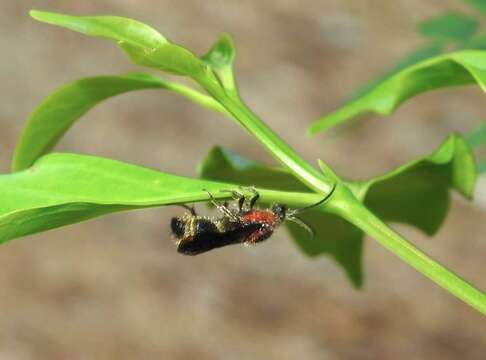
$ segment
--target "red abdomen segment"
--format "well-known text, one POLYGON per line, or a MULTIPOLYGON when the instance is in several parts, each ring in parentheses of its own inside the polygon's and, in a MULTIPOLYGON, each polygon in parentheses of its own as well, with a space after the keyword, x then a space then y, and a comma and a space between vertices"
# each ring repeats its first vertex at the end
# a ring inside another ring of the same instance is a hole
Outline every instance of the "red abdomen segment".
POLYGON ((273 234, 274 228, 275 227, 269 226, 265 226, 251 233, 248 237, 247 243, 257 243, 263 241, 267 239, 273 234))
POLYGON ((250 243, 257 243, 267 239, 273 234, 274 229, 276 225, 276 218, 273 212, 264 210, 254 210, 240 216, 240 220, 244 223, 249 224, 261 224, 261 227, 249 234, 247 242, 250 243))
POLYGON ((242 214, 240 218, 242 222, 249 223, 255 223, 266 224, 271 226, 275 226, 276 220, 274 213, 270 211, 260 210, 255 210, 243 215, 242 214))

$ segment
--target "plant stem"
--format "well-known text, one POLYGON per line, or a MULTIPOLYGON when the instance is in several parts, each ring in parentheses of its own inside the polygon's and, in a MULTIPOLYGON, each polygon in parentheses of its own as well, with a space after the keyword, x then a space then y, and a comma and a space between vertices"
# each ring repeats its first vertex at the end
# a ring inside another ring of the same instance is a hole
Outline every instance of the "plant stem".
POLYGON ((439 285, 486 316, 486 294, 479 290, 416 247, 386 225, 360 202, 354 196, 348 188, 340 184, 336 190, 336 196, 331 199, 328 209, 334 213, 339 215, 365 232, 394 254, 439 285))
POLYGON ((332 184, 323 174, 304 160, 285 142, 277 135, 255 114, 243 103, 241 99, 230 96, 229 97, 219 84, 205 78, 195 79, 204 88, 231 114, 234 119, 265 146, 275 158, 288 168, 304 183, 312 189, 321 193, 327 193, 331 190, 332 184))
POLYGON ((390 228, 371 212, 356 198, 348 187, 325 165, 329 173, 327 177, 306 162, 287 144, 250 110, 245 105, 240 99, 228 96, 218 83, 202 79, 199 83, 231 114, 234 119, 261 142, 282 164, 287 167, 304 183, 314 190, 320 193, 328 193, 332 185, 331 181, 336 181, 338 185, 330 201, 322 205, 323 210, 339 215, 365 232, 394 254, 439 285, 486 316, 486 295, 463 279, 427 255, 390 228))

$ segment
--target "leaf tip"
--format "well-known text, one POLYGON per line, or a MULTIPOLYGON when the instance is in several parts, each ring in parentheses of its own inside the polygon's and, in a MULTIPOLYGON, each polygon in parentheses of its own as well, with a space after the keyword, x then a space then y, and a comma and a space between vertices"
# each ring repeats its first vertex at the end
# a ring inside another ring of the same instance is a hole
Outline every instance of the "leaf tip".
POLYGON ((314 135, 320 132, 323 132, 328 130, 334 126, 334 123, 328 121, 328 116, 319 119, 313 122, 307 129, 307 134, 310 135, 314 135))
POLYGON ((348 278, 350 281, 354 289, 358 290, 362 290, 364 281, 363 280, 362 272, 360 270, 360 272, 355 274, 347 273, 348 278))
POLYGON ((314 135, 320 131, 320 126, 321 128, 320 122, 316 122, 312 124, 307 128, 307 134, 312 136, 313 135, 314 135))
POLYGON ((30 9, 32 10, 29 10, 29 14, 33 19, 41 21, 42 16, 44 13, 45 12, 38 10, 34 9, 30 9))
POLYGON ((32 9, 29 11, 29 15, 34 19, 40 22, 51 24, 56 24, 56 17, 63 16, 67 16, 62 14, 44 11, 40 10, 32 9))

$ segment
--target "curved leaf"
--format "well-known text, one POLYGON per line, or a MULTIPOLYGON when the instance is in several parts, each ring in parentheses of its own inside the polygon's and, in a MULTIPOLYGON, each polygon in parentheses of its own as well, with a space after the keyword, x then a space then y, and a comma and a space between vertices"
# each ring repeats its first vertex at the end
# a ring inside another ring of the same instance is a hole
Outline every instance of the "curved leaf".
POLYGON ((115 41, 129 56, 137 64, 150 67, 180 75, 197 76, 207 72, 207 67, 199 58, 183 47, 172 43, 150 26, 132 19, 114 16, 72 16, 63 14, 32 10, 29 14, 36 20, 50 24, 60 26, 91 36, 104 38, 115 41))
MULTIPOLYGON (((0 204, 0 243, 22 236, 81 221, 109 213, 125 210, 202 201, 208 201, 207 189, 218 199, 226 199, 231 196, 228 190, 235 189, 235 184, 183 177, 109 159, 99 157, 75 154, 54 153, 43 156, 28 169, 13 173, 0 175, 0 186, 2 197, 0 204)), ((264 201, 275 201, 280 198, 296 206, 304 206, 316 202, 318 195, 311 193, 282 192, 273 190, 257 189, 264 201)))
POLYGON ((88 16, 82 17, 74 16, 58 13, 54 13, 36 10, 31 10, 29 13, 32 18, 49 24, 63 26, 71 30, 91 36, 99 37, 131 44, 138 47, 145 48, 155 48, 169 41, 156 30, 149 26, 141 22, 127 18, 115 16, 88 16))
MULTIPOLYGON (((211 67, 215 65, 214 60, 208 60, 207 56, 204 61, 198 58, 183 47, 174 44, 161 42, 160 46, 154 47, 143 46, 134 41, 126 41, 127 32, 119 22, 112 24, 112 17, 77 17, 36 11, 31 14, 38 20, 80 31, 89 35, 105 37, 104 30, 100 30, 100 23, 110 28, 109 38, 117 40, 122 48, 128 52, 133 61, 139 64, 175 73, 189 76, 203 88, 218 102, 223 106, 232 119, 237 122, 264 145, 277 159, 287 166, 304 182, 317 191, 324 193, 329 192, 333 184, 324 183, 324 178, 318 170, 306 162, 248 108, 237 95, 235 91, 228 91, 224 88, 223 84, 211 67), (118 39, 117 30, 121 34, 118 39), (205 62, 211 62, 211 66, 205 62)), ((212 52, 225 52, 225 59, 232 59, 226 55, 233 52, 232 43, 226 38, 221 41, 212 52)), ((228 60, 222 61, 228 63, 228 60)))
POLYGON ((0 186, 2 197, 0 204, 0 243, 25 235, 81 221, 108 213, 132 209, 207 200, 207 194, 203 189, 214 191, 231 188, 230 184, 187 178, 157 171, 113 160, 90 156, 71 154, 50 154, 43 157, 27 170, 9 174, 0 175, 0 186))
MULTIPOLYGON (((475 181, 475 165, 470 149, 459 135, 452 135, 434 152, 429 156, 412 161, 384 175, 364 181, 346 182, 357 196, 371 209, 388 221, 410 224, 431 235, 437 230, 447 213, 450 187, 469 197, 473 192, 475 181)), ((363 281, 362 268, 362 252, 363 232, 343 219, 332 214, 313 209, 298 216, 315 230, 315 237, 311 238, 303 229, 290 222, 286 224, 293 238, 300 249, 309 256, 329 254, 343 267, 354 286, 360 287, 363 281)), ((198 171, 201 177, 212 180, 234 182, 249 186, 256 186, 260 188, 272 188, 287 191, 298 191, 303 193, 309 190, 286 169, 271 167, 244 158, 220 147, 215 147, 208 154, 200 165, 198 171)), ((326 167, 325 173, 332 176, 326 167)))
POLYGON ((11 168, 15 171, 27 168, 38 158, 52 149, 64 134, 80 117, 97 104, 111 97, 130 91, 149 89, 166 89, 177 93, 207 108, 225 113, 224 108, 210 97, 183 85, 163 80, 157 77, 147 74, 138 73, 122 76, 101 76, 77 80, 60 88, 48 96, 33 112, 23 130, 16 147, 11 168))
POLYGON ((229 34, 222 34, 205 55, 200 58, 210 66, 217 75, 223 86, 227 90, 237 92, 233 71, 233 65, 236 55, 235 46, 233 40, 229 34))
POLYGON ((450 202, 449 189, 454 189, 467 198, 471 198, 474 191, 477 176, 474 156, 465 140, 459 134, 453 134, 434 152, 428 156, 408 163, 387 174, 364 181, 354 182, 351 186, 355 192, 363 199, 366 206, 385 221, 406 223, 417 227, 429 235, 433 235, 439 228, 446 216, 450 202))
POLYGON ((442 42, 435 42, 418 48, 408 54, 404 57, 389 71, 378 76, 356 90, 349 99, 349 101, 353 101, 367 93, 368 93, 384 81, 403 69, 410 66, 443 53, 444 45, 442 42))
POLYGON ((474 50, 468 50, 439 56, 419 63, 402 70, 375 87, 364 95, 346 104, 337 110, 315 121, 309 128, 309 132, 313 134, 369 112, 373 112, 383 115, 389 115, 402 103, 412 97, 427 91, 452 86, 456 86, 477 83, 486 92, 486 51, 474 50))

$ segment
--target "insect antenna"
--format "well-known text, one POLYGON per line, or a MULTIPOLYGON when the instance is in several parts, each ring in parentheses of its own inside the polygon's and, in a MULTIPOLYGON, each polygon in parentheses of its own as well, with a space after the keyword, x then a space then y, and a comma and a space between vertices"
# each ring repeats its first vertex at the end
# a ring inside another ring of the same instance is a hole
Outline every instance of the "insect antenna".
POLYGON ((286 221, 287 220, 291 221, 300 226, 307 231, 310 235, 312 239, 315 237, 315 232, 310 225, 306 224, 304 221, 299 218, 290 215, 286 217, 286 221))
POLYGON ((293 210, 288 213, 288 217, 292 217, 297 214, 301 213, 310 209, 318 206, 322 204, 328 200, 332 195, 334 192, 336 188, 336 183, 335 183, 332 188, 331 190, 323 199, 316 203, 305 207, 293 210))

